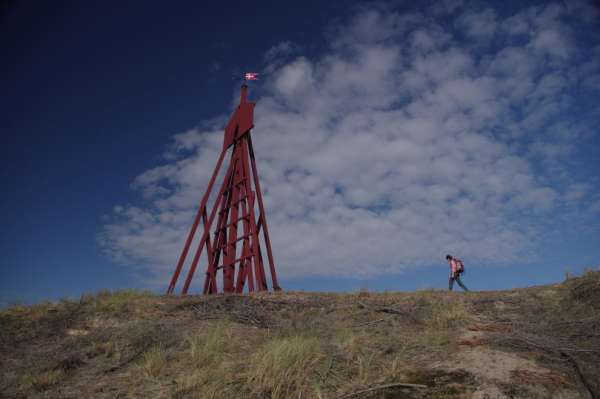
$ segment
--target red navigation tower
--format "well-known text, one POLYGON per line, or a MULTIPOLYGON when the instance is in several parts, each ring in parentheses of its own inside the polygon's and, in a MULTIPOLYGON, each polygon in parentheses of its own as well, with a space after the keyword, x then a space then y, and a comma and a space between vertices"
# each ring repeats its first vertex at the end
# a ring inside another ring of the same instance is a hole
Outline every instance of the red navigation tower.
POLYGON ((203 290, 203 294, 215 294, 220 291, 217 281, 217 273, 222 270, 222 293, 242 293, 247 282, 248 292, 268 290, 259 235, 262 231, 266 249, 273 290, 280 290, 277 280, 267 224, 250 132, 253 127, 253 112, 255 103, 247 100, 248 86, 244 83, 241 87, 240 102, 225 128, 223 147, 216 166, 200 205, 166 293, 171 294, 174 290, 194 237, 201 219, 204 229, 186 277, 181 293, 187 293, 204 248, 207 254, 207 265, 203 290), (211 212, 207 216, 207 202, 229 147, 233 147, 230 162, 211 212), (218 217, 212 241, 211 228, 217 213, 218 217), (258 217, 254 209, 258 202, 258 217), (241 235, 237 226, 241 223, 241 235))

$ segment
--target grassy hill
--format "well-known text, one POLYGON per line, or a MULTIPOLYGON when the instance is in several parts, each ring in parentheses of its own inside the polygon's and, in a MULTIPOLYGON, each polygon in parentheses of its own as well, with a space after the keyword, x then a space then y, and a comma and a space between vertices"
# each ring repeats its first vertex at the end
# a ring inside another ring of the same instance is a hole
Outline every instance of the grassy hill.
POLYGON ((560 284, 505 291, 468 293, 433 291, 405 293, 379 293, 333 294, 289 292, 249 296, 165 297, 137 291, 106 292, 71 300, 26 307, 17 306, 0 311, 0 397, 60 398, 442 398, 598 398, 600 394, 600 272, 588 272, 580 278, 572 278, 560 284))

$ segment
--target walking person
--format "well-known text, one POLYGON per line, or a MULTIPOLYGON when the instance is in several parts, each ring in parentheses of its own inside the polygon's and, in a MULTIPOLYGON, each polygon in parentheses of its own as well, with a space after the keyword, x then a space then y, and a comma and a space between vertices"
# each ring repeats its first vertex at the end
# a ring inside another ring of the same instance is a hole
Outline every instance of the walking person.
POLYGON ((450 268, 449 286, 449 290, 452 291, 454 282, 455 280, 461 288, 465 291, 469 291, 467 287, 463 283, 460 278, 460 276, 464 271, 464 266, 461 260, 453 257, 450 254, 446 255, 446 260, 448 261, 450 268))

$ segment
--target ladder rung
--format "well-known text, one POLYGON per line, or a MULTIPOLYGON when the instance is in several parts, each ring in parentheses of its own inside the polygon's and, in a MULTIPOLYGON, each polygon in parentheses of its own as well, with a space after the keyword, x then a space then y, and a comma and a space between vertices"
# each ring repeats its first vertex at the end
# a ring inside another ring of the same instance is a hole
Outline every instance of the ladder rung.
POLYGON ((246 195, 244 196, 243 196, 236 201, 235 203, 236 205, 243 201, 247 199, 249 197, 246 195))
MULTIPOLYGON (((248 195, 244 195, 236 201, 234 202, 233 203, 234 206, 245 200, 249 198, 249 196, 248 195)), ((219 210, 218 213, 220 215, 222 215, 227 212, 230 208, 231 207, 228 207, 222 210, 219 210)))
POLYGON ((250 255, 246 255, 239 258, 234 261, 234 264, 240 261, 245 259, 252 258, 253 254, 248 254, 250 255))
POLYGON ((229 223, 221 228, 216 230, 215 233, 219 232, 220 230, 224 230, 233 225, 233 224, 237 224, 240 220, 247 219, 249 220, 249 215, 245 216, 238 217, 234 222, 229 223))
POLYGON ((246 234, 248 235, 244 235, 237 238, 234 242, 237 242, 241 240, 246 239, 250 237, 250 234, 246 234))
POLYGON ((252 258, 253 256, 253 254, 249 254, 241 257, 235 260, 234 260, 233 264, 229 264, 225 265, 225 264, 218 266, 217 269, 224 268, 225 266, 229 266, 234 265, 239 262, 245 259, 252 258))
POLYGON ((233 225, 231 224, 236 223, 244 219, 248 219, 249 221, 249 215, 245 215, 247 216, 242 216, 238 217, 235 221, 229 224, 229 225, 233 225))

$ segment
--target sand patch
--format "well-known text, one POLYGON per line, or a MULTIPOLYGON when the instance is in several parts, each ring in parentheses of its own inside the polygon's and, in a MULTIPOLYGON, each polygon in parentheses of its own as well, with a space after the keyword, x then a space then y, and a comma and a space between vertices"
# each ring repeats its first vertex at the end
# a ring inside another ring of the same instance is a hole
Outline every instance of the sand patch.
MULTIPOLYGON (((461 349, 452 362, 447 362, 442 366, 451 370, 464 370, 475 376, 479 386, 473 394, 472 399, 507 399, 512 396, 504 393, 506 387, 516 383, 515 379, 519 377, 537 376, 540 383, 562 379, 553 371, 540 366, 533 361, 512 353, 496 350, 479 343, 483 344, 486 328, 465 331, 459 338, 459 342, 476 343, 472 345, 461 345, 461 349)), ((540 387, 531 387, 532 397, 564 398, 580 398, 579 392, 555 386, 551 392, 542 383, 540 387)), ((489 330, 494 330, 491 325, 489 330)))

